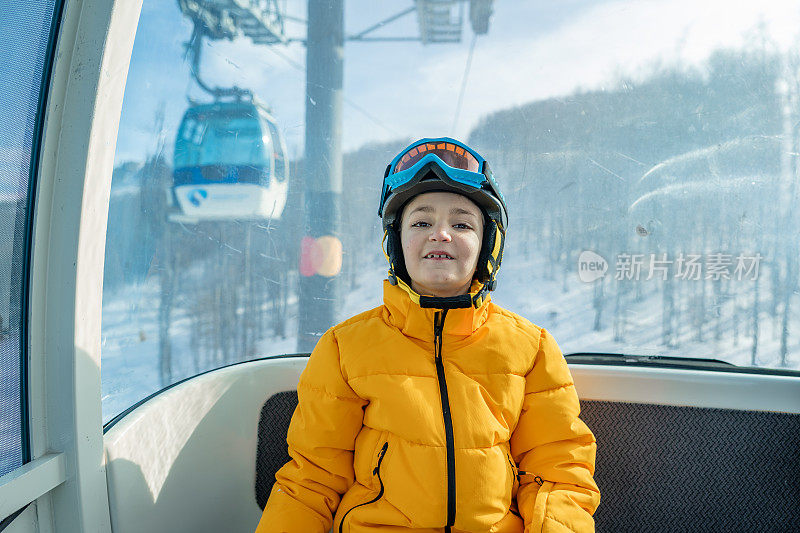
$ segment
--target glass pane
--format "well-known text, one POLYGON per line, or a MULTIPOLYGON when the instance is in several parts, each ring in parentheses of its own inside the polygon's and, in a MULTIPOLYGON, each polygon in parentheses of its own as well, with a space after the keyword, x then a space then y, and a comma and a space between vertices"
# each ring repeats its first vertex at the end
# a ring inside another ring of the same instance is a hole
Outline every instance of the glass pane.
MULTIPOLYGON (((303 349, 328 326, 381 303, 386 266, 376 212, 383 172, 391 158, 412 139, 452 134, 488 159, 507 200, 510 216, 507 245, 493 301, 549 329, 565 351, 714 358, 744 366, 800 368, 796 200, 798 124, 798 8, 794 2, 746 3, 713 2, 702 9, 684 0, 657 2, 494 2, 488 25, 463 2, 434 26, 422 24, 414 11, 345 43, 340 127, 322 131, 328 122, 309 123, 316 143, 342 146, 341 178, 328 187, 317 170, 332 162, 312 152, 305 160, 306 110, 321 106, 335 114, 340 106, 317 102, 306 82, 306 1, 252 2, 267 10, 277 4, 287 44, 274 44, 247 24, 233 32, 223 24, 199 38, 179 3, 144 1, 121 118, 109 222, 104 303, 103 385, 105 419, 168 383, 227 363, 303 349), (333 301, 334 309, 301 335, 302 323, 333 301), (249 119, 266 113, 275 119, 276 129, 249 119), (282 161, 280 146, 285 149, 286 189, 279 188, 282 161)), ((417 2, 394 4, 346 0, 345 35, 355 36, 417 2)))
POLYGON ((262 128, 257 114, 247 109, 226 109, 197 110, 187 117, 185 124, 176 141, 175 154, 176 167, 199 167, 222 164, 243 165, 265 165, 267 158, 264 153, 262 137, 262 128))
POLYGON ((48 55, 51 25, 56 2, 50 1, 34 3, 13 0, 4 4, 0 18, 0 88, 0 476, 20 466, 28 459, 22 367, 24 361, 26 297, 24 290, 28 261, 27 235, 29 186, 31 181, 31 162, 38 140, 40 93, 48 55))
POLYGON ((273 155, 275 167, 274 175, 277 180, 281 182, 286 179, 286 162, 285 149, 281 140, 282 138, 276 126, 272 121, 268 121, 269 130, 273 140, 273 155))

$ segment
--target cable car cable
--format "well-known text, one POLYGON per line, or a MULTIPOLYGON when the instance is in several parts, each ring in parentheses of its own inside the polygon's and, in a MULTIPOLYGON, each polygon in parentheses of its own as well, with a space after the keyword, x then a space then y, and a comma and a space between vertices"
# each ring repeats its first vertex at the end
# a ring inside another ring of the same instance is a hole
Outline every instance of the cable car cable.
POLYGON ((456 110, 451 129, 451 135, 456 136, 456 129, 462 105, 464 93, 465 91, 474 51, 478 35, 473 33, 473 38, 470 47, 460 90, 456 110))
MULTIPOLYGON (((402 134, 396 130, 388 126, 372 115, 367 111, 359 106, 347 97, 343 95, 343 101, 354 109, 362 114, 374 123, 391 133, 398 136, 402 136, 402 134)), ((267 49, 284 59, 287 63, 305 74, 306 68, 296 61, 274 47, 267 47, 267 49)))

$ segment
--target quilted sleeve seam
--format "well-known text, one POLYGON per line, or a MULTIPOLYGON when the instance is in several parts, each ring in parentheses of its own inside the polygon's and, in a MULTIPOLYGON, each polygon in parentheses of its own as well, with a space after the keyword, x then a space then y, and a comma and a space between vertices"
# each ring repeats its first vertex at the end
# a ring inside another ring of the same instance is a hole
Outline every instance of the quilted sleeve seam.
POLYGON ((362 403, 364 400, 361 398, 356 397, 356 398, 349 397, 339 396, 328 391, 322 388, 312 386, 301 382, 297 385, 299 390, 300 388, 321 394, 333 399, 353 402, 356 403, 362 403))

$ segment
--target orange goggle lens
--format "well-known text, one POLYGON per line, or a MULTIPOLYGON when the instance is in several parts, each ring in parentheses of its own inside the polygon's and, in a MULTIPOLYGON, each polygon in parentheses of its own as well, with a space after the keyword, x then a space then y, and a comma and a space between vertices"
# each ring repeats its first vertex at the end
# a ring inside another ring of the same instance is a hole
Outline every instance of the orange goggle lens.
POLYGON ((396 173, 408 169, 425 156, 429 154, 433 154, 440 158, 444 163, 452 167, 478 173, 480 172, 480 163, 470 152, 455 144, 442 142, 440 143, 427 143, 419 145, 407 151, 400 159, 391 172, 396 173))

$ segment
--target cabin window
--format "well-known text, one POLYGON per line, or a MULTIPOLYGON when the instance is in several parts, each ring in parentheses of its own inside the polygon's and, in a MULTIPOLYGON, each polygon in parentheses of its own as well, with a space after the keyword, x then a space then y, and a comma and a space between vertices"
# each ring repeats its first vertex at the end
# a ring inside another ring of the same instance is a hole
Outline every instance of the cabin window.
POLYGON ((745 368, 769 371, 800 368, 799 151, 800 141, 800 12, 794 2, 716 2, 700 10, 690 2, 494 2, 488 32, 476 38, 468 16, 444 19, 448 30, 419 41, 420 19, 412 13, 383 26, 374 25, 397 12, 377 2, 346 0, 345 36, 373 27, 367 38, 345 42, 342 99, 331 105, 315 100, 306 89, 305 2, 286 2, 286 44, 255 43, 246 35, 201 40, 196 72, 207 89, 227 89, 216 98, 195 81, 187 48, 194 27, 177 2, 143 1, 120 122, 109 212, 104 284, 102 364, 103 415, 106 420, 160 388, 207 370, 258 357, 307 351, 316 337, 299 333, 301 323, 334 300, 333 311, 318 320, 318 331, 380 303, 387 266, 381 248, 381 226, 376 214, 382 175, 390 159, 412 139, 450 134, 467 142, 488 160, 509 205, 508 239, 493 301, 550 330, 564 352, 716 359, 745 368), (315 137, 316 146, 342 145, 341 174, 321 189, 318 170, 339 161, 305 160, 307 108, 341 110, 340 138, 315 137), (323 268, 313 261, 335 249, 325 232, 342 243, 341 268, 323 268), (249 217, 247 204, 255 197, 286 202, 273 212, 249 217), (271 168, 277 178, 267 192, 260 169, 271 168), (220 194, 231 201, 198 216, 220 194), (336 287, 335 294, 303 292, 336 287), (263 111, 275 121, 256 120, 263 111))
POLYGON ((4 5, 0 25, 0 118, 0 477, 29 461, 27 418, 27 367, 27 344, 28 280, 30 264, 30 249, 31 204, 38 164, 40 140, 52 43, 51 30, 58 2, 46 1, 33 3, 17 0, 4 5))
MULTIPOLYGON (((297 246, 302 236, 287 233, 287 229, 302 226, 296 193, 286 186, 285 144, 264 117, 274 108, 270 119, 285 125, 286 107, 279 108, 261 81, 263 57, 253 62, 243 61, 237 51, 224 49, 241 43, 203 42, 197 76, 208 88, 244 88, 250 90, 217 97, 204 90, 191 75, 192 65, 184 45, 192 36, 192 26, 175 2, 144 1, 124 96, 111 190, 107 231, 103 293, 101 382, 104 423, 146 397, 178 381, 212 369, 265 355, 296 352, 296 337, 292 330, 293 296, 297 289, 297 246), (284 188, 271 190, 271 176, 277 171, 284 188), (231 69, 232 77, 217 72, 222 64, 231 69), (219 200, 213 209, 201 210, 213 200, 219 200)), ((292 94, 303 94, 303 78, 293 77, 292 94)), ((293 44, 291 55, 303 48, 293 44)))

